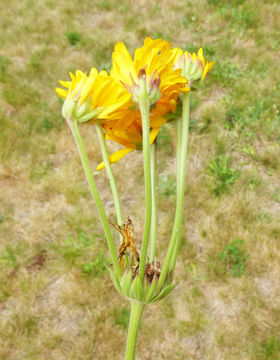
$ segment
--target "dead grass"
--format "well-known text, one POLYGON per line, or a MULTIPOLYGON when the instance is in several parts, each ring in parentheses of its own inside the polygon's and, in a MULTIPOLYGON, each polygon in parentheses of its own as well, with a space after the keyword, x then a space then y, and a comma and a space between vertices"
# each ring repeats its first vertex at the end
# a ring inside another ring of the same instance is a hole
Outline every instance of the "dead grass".
MULTIPOLYGON (((111 0, 74 2, 64 1, 2 1, 0 5, 1 26, 0 63, 0 190, 0 359, 7 360, 62 360, 123 359, 127 328, 126 312, 130 305, 117 294, 101 262, 106 260, 106 246, 94 203, 90 197, 73 141, 60 116, 61 104, 53 92, 58 79, 66 79, 68 72, 80 68, 86 72, 92 65, 109 70, 114 43, 123 39, 132 52, 147 36, 166 38, 176 45, 195 50, 203 46, 208 57, 216 60, 215 67, 193 99, 183 234, 176 276, 178 285, 168 298, 146 309, 139 338, 137 359, 278 360, 280 356, 280 254, 279 241, 280 237, 279 124, 279 6, 276 1, 204 0, 198 2, 184 1, 118 1, 111 0), (216 156, 230 157, 230 166, 240 171, 240 176, 224 193, 214 196, 207 168, 216 156), (234 238, 244 240, 244 250, 248 256, 242 276, 234 277, 219 256, 234 238), (66 32, 77 33, 75 45, 69 42, 66 32), (87 273, 82 269, 95 261, 97 265, 87 273)), ((170 236, 174 205, 172 178, 174 174, 174 128, 171 123, 160 136, 161 152, 158 157, 158 178, 164 177, 158 188, 159 218, 159 237, 158 258, 163 259, 170 236)), ((143 227, 143 180, 141 153, 132 153, 114 167, 126 215, 131 216, 135 224, 139 248, 143 227)), ((94 132, 86 125, 83 131, 93 169, 100 160, 100 153, 94 132)), ((97 179, 107 213, 114 212, 108 182, 103 172, 97 179)), ((117 148, 110 144, 111 152, 117 148)))

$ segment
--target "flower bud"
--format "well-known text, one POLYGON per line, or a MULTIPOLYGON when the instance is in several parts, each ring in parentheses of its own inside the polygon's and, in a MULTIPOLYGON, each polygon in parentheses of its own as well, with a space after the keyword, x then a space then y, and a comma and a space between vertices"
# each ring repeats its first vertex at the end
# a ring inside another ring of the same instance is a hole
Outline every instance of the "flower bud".
POLYGON ((149 97, 149 101, 151 105, 156 103, 161 97, 161 93, 159 89, 160 81, 160 77, 155 75, 155 72, 151 77, 147 77, 145 68, 143 68, 139 70, 138 75, 138 83, 133 82, 133 87, 131 91, 133 101, 138 104, 142 101, 142 99, 148 96, 149 97))
POLYGON ((201 47, 196 55, 196 53, 190 54, 187 50, 184 54, 180 48, 174 48, 173 51, 175 55, 175 59, 173 67, 174 70, 181 69, 181 75, 186 78, 188 82, 187 86, 191 89, 193 82, 197 80, 203 81, 206 75, 211 69, 215 63, 213 61, 209 63, 205 59, 203 55, 203 51, 201 47))

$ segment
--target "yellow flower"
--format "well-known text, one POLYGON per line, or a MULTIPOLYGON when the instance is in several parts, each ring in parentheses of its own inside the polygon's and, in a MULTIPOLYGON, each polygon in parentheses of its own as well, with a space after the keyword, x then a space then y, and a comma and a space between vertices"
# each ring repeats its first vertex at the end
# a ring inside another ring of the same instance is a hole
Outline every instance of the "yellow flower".
MULTIPOLYGON (((152 106, 150 110, 150 143, 153 143, 158 133, 160 128, 167 120, 166 114, 175 111, 179 94, 190 90, 186 87, 187 81, 181 74, 180 69, 174 71, 173 66, 176 54, 171 49, 170 43, 161 39, 153 40, 150 38, 146 38, 144 44, 141 48, 136 49, 133 60, 123 42, 116 43, 113 55, 113 64, 110 75, 116 80, 121 82, 124 86, 132 95, 132 100, 136 103, 138 103, 144 91, 145 95, 149 95, 150 102, 152 106)), ((131 106, 119 119, 111 122, 104 123, 105 135, 107 139, 112 140, 126 147, 116 152, 109 157, 111 163, 116 162, 128 153, 134 150, 138 150, 142 149, 142 124, 140 112, 137 106, 131 106)), ((100 163, 96 169, 100 170, 104 167, 104 163, 100 163)))
POLYGON ((121 81, 127 90, 131 92, 133 101, 138 103, 143 92, 148 93, 151 104, 157 103, 161 98, 170 99, 170 110, 174 109, 174 102, 178 97, 179 93, 186 90, 185 86, 187 82, 185 78, 180 75, 180 70, 173 70, 173 65, 176 54, 171 49, 170 43, 161 39, 153 40, 150 37, 146 38, 143 46, 135 51, 133 60, 124 44, 120 42, 115 45, 115 50, 113 54, 113 65, 111 71, 111 76, 117 80, 121 81))
POLYGON ((131 101, 131 96, 123 87, 120 83, 109 76, 105 70, 98 73, 97 69, 93 68, 88 76, 80 70, 76 71, 75 75, 70 72, 71 81, 59 81, 60 84, 67 89, 56 88, 56 93, 60 96, 65 99, 62 112, 65 118, 71 117, 75 117, 78 121, 83 122, 91 120, 102 120, 119 118, 122 112, 125 111, 128 105, 131 101))
POLYGON ((203 49, 201 48, 199 49, 198 54, 194 53, 192 54, 187 51, 183 52, 180 48, 174 48, 172 51, 175 56, 174 66, 174 70, 181 69, 181 73, 188 81, 190 87, 194 81, 199 79, 203 80, 208 72, 210 71, 214 64, 214 61, 209 63, 205 61, 203 54, 203 49))

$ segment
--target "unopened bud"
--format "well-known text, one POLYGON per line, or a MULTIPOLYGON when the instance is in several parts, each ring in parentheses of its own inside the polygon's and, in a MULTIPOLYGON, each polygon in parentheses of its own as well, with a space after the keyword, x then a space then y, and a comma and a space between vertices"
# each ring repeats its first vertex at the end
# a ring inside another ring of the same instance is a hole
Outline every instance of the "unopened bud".
POLYGON ((159 89, 160 81, 160 77, 155 75, 154 73, 151 77, 147 77, 145 68, 143 68, 139 70, 138 75, 138 84, 134 83, 132 91, 132 98, 135 103, 139 104, 143 98, 149 97, 149 101, 151 105, 155 104, 161 97, 161 93, 159 89))

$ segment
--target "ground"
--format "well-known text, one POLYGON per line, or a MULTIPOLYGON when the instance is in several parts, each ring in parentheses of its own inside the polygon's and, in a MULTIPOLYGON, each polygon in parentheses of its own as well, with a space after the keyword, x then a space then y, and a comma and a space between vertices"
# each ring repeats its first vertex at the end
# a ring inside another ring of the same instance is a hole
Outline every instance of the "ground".
MULTIPOLYGON (((178 285, 166 299, 145 308, 137 347, 137 359, 245 360, 280 359, 280 125, 280 78, 279 71, 280 49, 280 9, 278 1, 236 0, 211 0, 187 1, 173 0, 104 1, 2 0, 0 4, 1 23, 0 64, 0 274, 0 360, 90 360, 123 359, 129 315, 129 303, 117 294, 106 270, 108 252, 95 205, 90 196, 74 143, 61 115, 61 103, 54 91, 58 79, 67 80, 69 71, 79 69, 89 72, 90 68, 110 69, 112 52, 116 41, 124 41, 131 52, 143 43, 145 36, 160 37, 176 45, 195 52, 202 46, 208 59, 216 62, 210 74, 192 97, 191 120, 182 242, 175 277, 178 285)), ((174 212, 175 138, 174 123, 169 123, 161 130, 158 141, 157 196, 159 209, 158 258, 163 261, 170 236, 174 212)), ((142 152, 133 152, 113 167, 119 186, 125 214, 133 219, 136 229, 137 247, 141 248, 144 214, 142 152)), ((88 124, 81 129, 93 168, 102 160, 94 128, 88 124)), ((96 178, 108 215, 114 211, 108 181, 103 171, 96 178)), ((115 144, 109 144, 110 152, 118 148, 115 144)))

